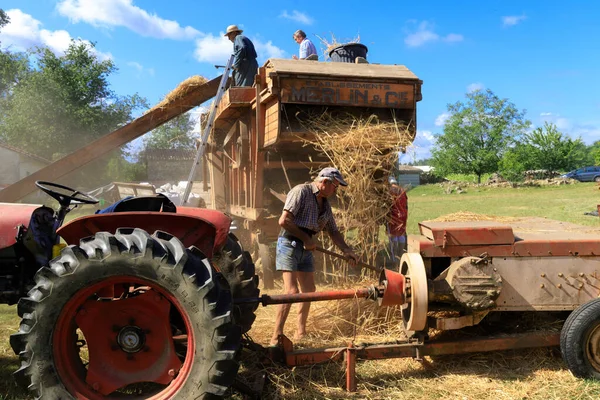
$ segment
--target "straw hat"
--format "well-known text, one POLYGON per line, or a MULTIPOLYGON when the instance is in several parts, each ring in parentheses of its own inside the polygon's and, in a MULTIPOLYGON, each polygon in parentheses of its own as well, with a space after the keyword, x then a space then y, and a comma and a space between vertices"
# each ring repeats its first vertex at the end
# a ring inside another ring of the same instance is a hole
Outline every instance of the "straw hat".
POLYGON ((243 31, 236 26, 238 25, 229 25, 226 30, 226 32, 224 36, 228 36, 231 33, 237 32, 242 33, 243 31))

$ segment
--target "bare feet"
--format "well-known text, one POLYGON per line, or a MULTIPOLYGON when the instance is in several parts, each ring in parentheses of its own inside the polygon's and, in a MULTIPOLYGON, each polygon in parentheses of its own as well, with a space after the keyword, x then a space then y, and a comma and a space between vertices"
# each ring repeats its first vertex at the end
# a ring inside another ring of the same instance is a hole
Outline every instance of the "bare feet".
POLYGON ((270 341, 269 344, 270 347, 274 347, 279 345, 279 341, 278 339, 279 335, 275 336, 273 336, 270 341))
POLYGON ((306 336, 306 332, 296 332, 293 339, 295 343, 296 342, 303 340, 306 336))

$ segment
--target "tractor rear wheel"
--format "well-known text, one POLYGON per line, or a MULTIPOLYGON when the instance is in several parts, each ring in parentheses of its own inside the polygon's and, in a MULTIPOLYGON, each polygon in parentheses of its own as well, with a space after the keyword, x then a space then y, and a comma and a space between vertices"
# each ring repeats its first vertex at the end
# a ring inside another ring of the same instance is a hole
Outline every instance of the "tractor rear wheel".
POLYGON ((591 378, 600 379, 600 299, 594 299, 582 305, 571 313, 565 322, 561 331, 560 344, 561 353, 564 361, 574 376, 584 378, 591 378))
POLYGON ((11 346, 21 359, 21 367, 14 375, 38 397, 52 399, 73 399, 140 398, 157 400, 168 399, 204 399, 222 396, 235 379, 238 367, 236 357, 240 346, 241 332, 231 321, 231 294, 223 277, 215 273, 204 255, 195 248, 186 249, 177 238, 159 231, 152 236, 140 229, 121 228, 114 234, 99 232, 93 237, 82 239, 79 246, 69 246, 45 268, 40 269, 35 277, 36 285, 18 304, 18 313, 22 319, 18 333, 11 336, 11 346))
MULTIPOLYGON (((258 297, 260 293, 258 286, 258 277, 255 273, 255 266, 249 253, 243 250, 241 243, 234 234, 230 233, 226 243, 223 248, 213 259, 214 264, 219 268, 221 272, 228 282, 234 299, 258 297)), ((259 303, 248 303, 233 306, 233 320, 235 324, 239 325, 243 333, 249 332, 256 317, 255 312, 259 303)))

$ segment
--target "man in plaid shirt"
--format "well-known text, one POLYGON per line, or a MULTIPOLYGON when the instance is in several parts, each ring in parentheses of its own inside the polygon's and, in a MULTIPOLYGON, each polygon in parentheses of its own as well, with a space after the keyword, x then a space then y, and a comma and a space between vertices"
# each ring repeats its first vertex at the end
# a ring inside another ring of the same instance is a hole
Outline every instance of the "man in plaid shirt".
MULTIPOLYGON (((328 167, 320 171, 314 182, 298 185, 291 189, 287 196, 282 215, 279 220, 279 224, 282 228, 277 242, 276 263, 276 269, 283 272, 284 289, 287 294, 315 292, 313 252, 317 245, 314 235, 321 231, 326 230, 336 246, 340 248, 351 263, 355 263, 358 259, 351 247, 347 245, 335 222, 328 198, 335 194, 339 185, 348 186, 338 169, 328 167)), ((284 325, 290 310, 291 304, 283 304, 278 307, 275 328, 270 345, 275 346, 278 342, 278 336, 283 334, 284 325)), ((294 339, 299 340, 305 335, 310 303, 299 303, 297 330, 294 339)))

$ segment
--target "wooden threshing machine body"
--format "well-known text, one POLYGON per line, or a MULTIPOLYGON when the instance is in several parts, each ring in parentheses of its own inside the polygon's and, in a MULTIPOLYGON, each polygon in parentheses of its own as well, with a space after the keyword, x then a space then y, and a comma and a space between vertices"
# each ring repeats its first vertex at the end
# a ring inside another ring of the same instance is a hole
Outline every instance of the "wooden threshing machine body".
POLYGON ((311 180, 311 173, 328 164, 328 160, 303 141, 312 135, 303 126, 302 120, 326 111, 335 114, 367 117, 375 114, 382 120, 396 120, 404 122, 415 136, 416 130, 416 103, 421 100, 421 81, 403 65, 382 65, 272 59, 260 68, 254 87, 233 87, 228 90, 219 104, 209 154, 203 165, 210 174, 212 208, 227 212, 237 220, 238 235, 247 248, 257 249, 264 270, 272 267, 267 245, 276 240, 279 230, 277 220, 281 212, 285 193, 294 185, 311 180))

